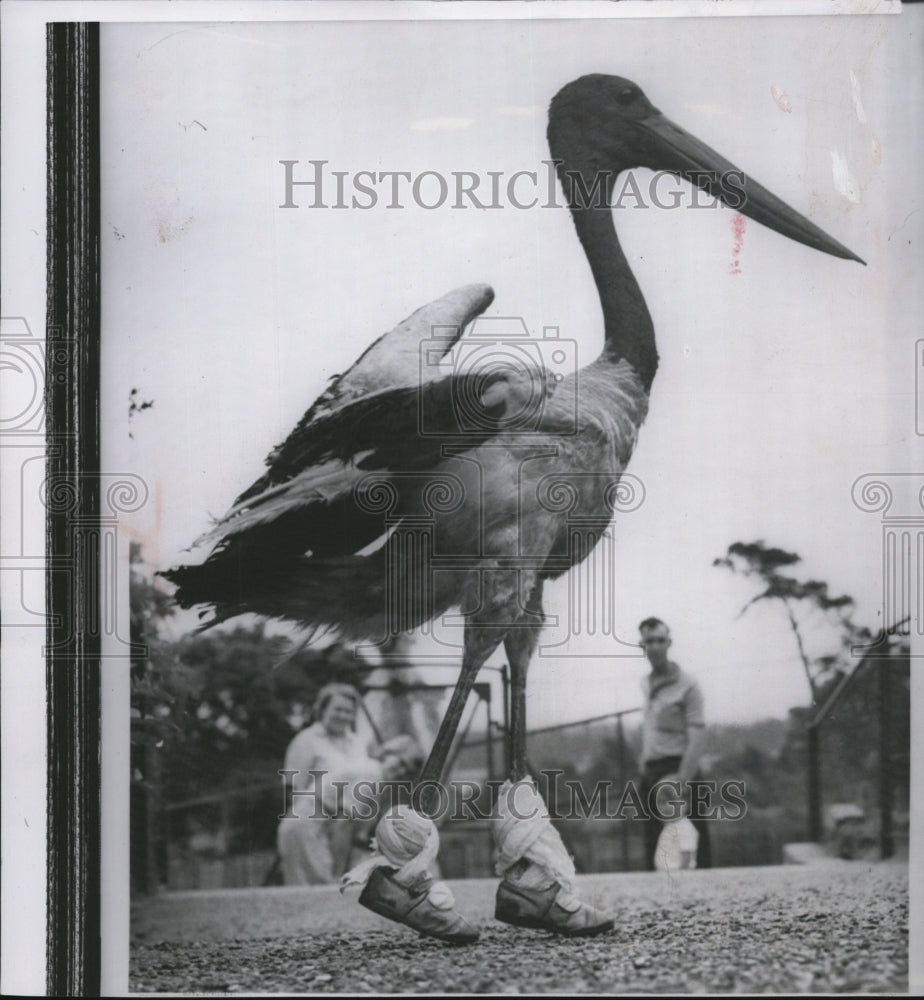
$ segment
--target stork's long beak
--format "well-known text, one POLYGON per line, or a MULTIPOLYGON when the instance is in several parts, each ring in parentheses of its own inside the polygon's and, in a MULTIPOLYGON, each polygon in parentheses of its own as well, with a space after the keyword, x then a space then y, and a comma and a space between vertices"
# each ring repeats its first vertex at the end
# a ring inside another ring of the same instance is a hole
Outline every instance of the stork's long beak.
POLYGON ((658 112, 636 123, 648 137, 649 161, 645 165, 655 169, 664 169, 679 174, 742 214, 793 240, 837 257, 856 261, 865 265, 863 260, 767 190, 708 146, 658 112))

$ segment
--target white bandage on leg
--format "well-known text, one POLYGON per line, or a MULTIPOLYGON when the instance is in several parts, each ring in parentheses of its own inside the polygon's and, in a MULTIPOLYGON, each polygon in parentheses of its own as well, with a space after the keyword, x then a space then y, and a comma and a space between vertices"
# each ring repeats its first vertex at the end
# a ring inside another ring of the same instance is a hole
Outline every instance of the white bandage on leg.
POLYGON ((566 850, 559 833, 552 825, 544 802, 531 778, 526 778, 515 783, 505 782, 499 791, 498 804, 498 815, 494 825, 494 837, 497 850, 496 872, 512 885, 525 889, 540 890, 547 889, 556 882, 562 887, 555 901, 566 909, 576 909, 580 904, 575 891, 574 879, 576 874, 573 860, 566 850))
POLYGON ((352 885, 364 886, 375 869, 382 866, 396 869, 393 876, 395 882, 415 893, 425 889, 430 902, 442 909, 451 909, 455 902, 451 891, 446 883, 434 881, 430 870, 438 854, 439 838, 437 828, 431 819, 416 812, 409 805, 397 805, 389 810, 376 827, 374 838, 374 853, 341 877, 341 892, 352 885))

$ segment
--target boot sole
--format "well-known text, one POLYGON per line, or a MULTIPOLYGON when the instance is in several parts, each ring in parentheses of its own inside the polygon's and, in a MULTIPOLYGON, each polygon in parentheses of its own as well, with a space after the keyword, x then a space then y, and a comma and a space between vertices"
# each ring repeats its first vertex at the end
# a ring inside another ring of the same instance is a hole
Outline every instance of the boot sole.
POLYGON ((495 919, 506 924, 527 929, 547 931, 564 937, 592 937, 614 929, 614 920, 608 920, 600 924, 588 927, 571 930, 547 923, 538 918, 522 917, 495 913, 495 919))
POLYGON ((381 904, 374 900, 363 900, 361 896, 359 902, 365 907, 378 915, 412 929, 422 936, 438 940, 451 945, 466 945, 474 943, 478 940, 480 934, 460 935, 450 936, 417 927, 405 920, 395 909, 381 904))

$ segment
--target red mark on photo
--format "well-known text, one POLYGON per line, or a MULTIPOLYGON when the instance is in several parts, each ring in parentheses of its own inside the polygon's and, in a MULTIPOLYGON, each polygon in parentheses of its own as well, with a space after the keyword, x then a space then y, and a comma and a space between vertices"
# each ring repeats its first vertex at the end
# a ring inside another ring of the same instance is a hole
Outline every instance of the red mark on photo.
POLYGON ((743 240, 746 227, 746 218, 739 213, 735 213, 732 222, 732 226, 734 234, 733 255, 733 259, 730 266, 730 273, 736 275, 741 273, 740 258, 743 245, 743 240))
POLYGON ((771 92, 773 99, 782 112, 788 113, 792 113, 792 104, 788 96, 783 89, 779 85, 775 84, 771 87, 771 92))

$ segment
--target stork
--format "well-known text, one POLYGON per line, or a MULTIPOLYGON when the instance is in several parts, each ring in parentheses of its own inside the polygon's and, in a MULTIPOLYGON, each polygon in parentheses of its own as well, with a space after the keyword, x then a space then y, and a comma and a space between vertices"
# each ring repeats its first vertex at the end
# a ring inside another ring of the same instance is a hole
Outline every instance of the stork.
POLYGON ((656 109, 637 85, 621 77, 592 74, 565 85, 550 102, 548 144, 602 304, 604 349, 594 362, 557 380, 540 368, 506 367, 495 358, 472 370, 421 364, 421 343, 441 331, 438 354, 452 358, 465 328, 491 304, 494 292, 485 284, 461 287, 415 313, 377 341, 318 398, 286 440, 269 455, 266 473, 240 496, 204 539, 214 547, 203 563, 169 570, 180 606, 207 605, 215 622, 245 612, 338 629, 344 636, 364 639, 412 629, 456 606, 465 618, 461 672, 434 745, 419 778, 428 784, 421 811, 433 809, 432 785, 439 781, 469 693, 483 664, 503 642, 511 670, 510 779, 526 777, 526 676, 543 621, 542 584, 588 556, 603 530, 589 530, 576 545, 568 527, 576 512, 598 526, 608 523, 613 486, 630 461, 658 365, 653 324, 644 298, 617 238, 610 202, 618 175, 626 169, 644 167, 678 174, 744 215, 798 242, 843 259, 863 261, 656 109), (421 570, 400 529, 425 516, 432 528, 432 552, 445 560, 443 570, 421 570), (572 483, 574 497, 565 510, 543 493, 550 481, 572 483), (428 486, 456 493, 440 508, 428 486), (399 601, 389 591, 396 579, 406 584, 399 601), (387 510, 379 501, 383 488, 389 495, 387 510))

